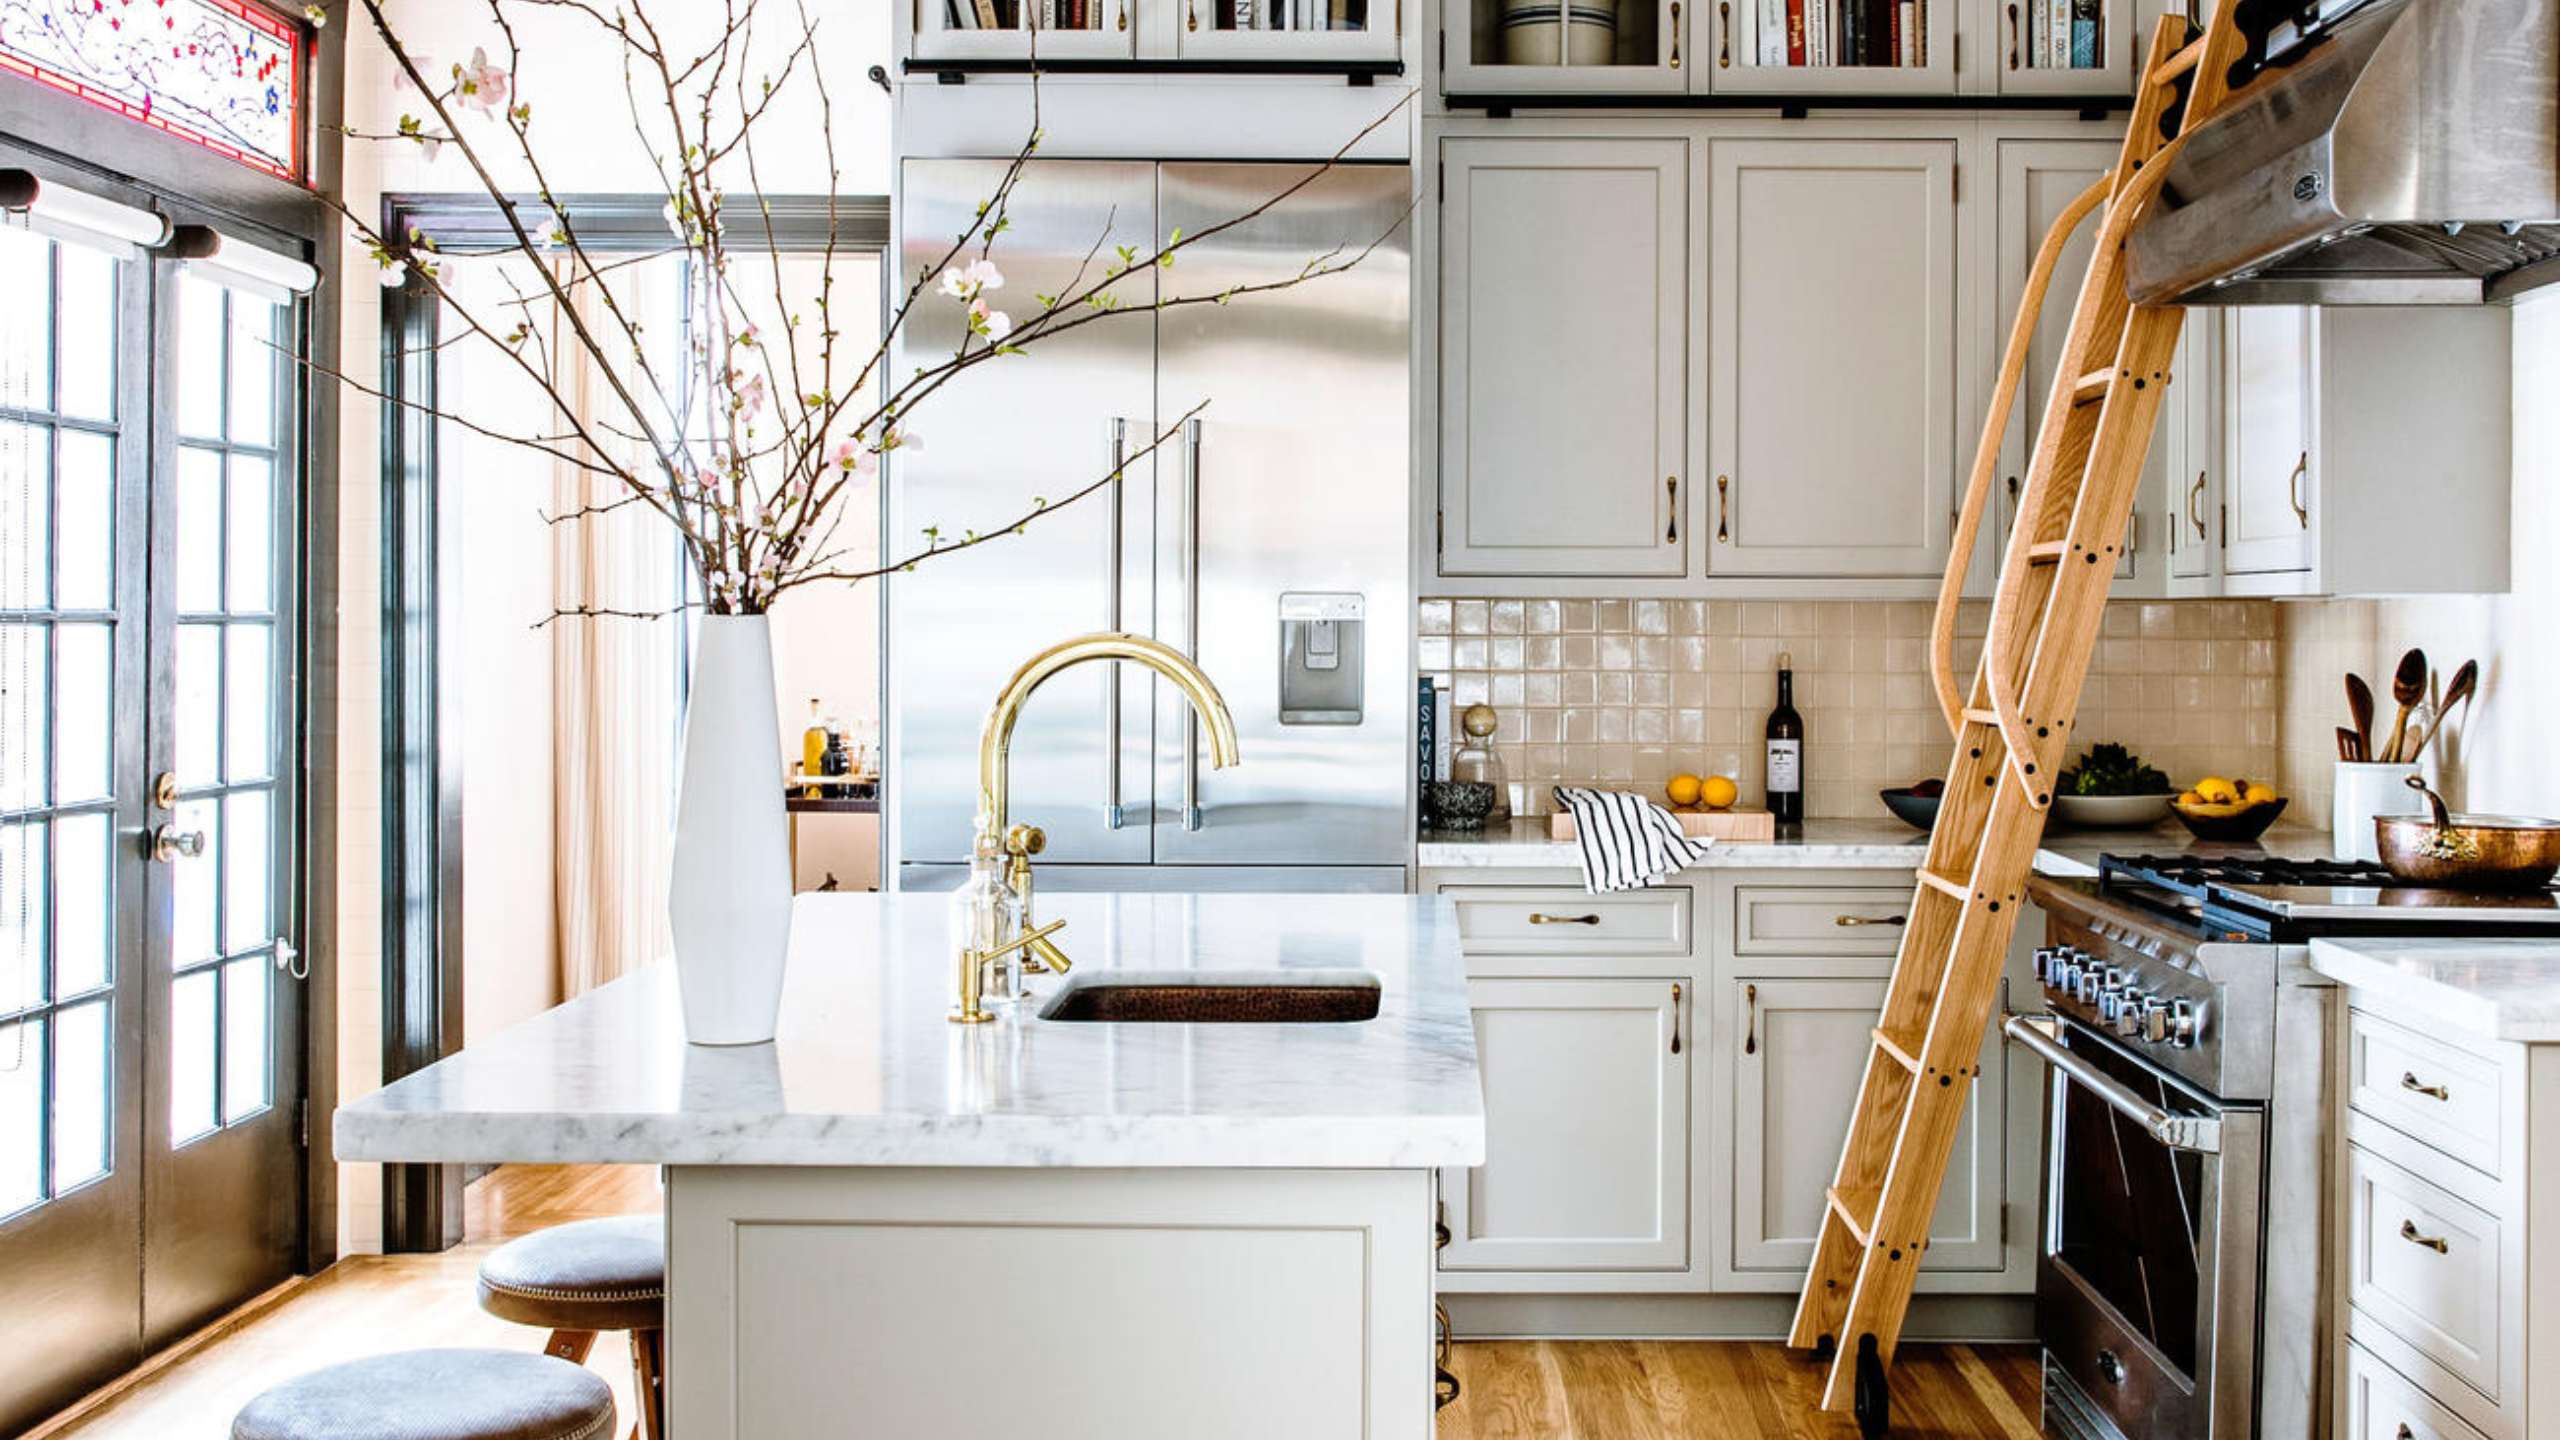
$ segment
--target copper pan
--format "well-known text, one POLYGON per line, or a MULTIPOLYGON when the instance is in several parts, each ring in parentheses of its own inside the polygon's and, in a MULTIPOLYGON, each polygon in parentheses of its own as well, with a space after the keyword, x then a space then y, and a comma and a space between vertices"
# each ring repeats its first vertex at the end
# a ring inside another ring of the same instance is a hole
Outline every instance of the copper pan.
POLYGON ((2449 814, 2444 801, 2418 777, 2410 776, 2407 783, 2427 796, 2433 816, 2377 816, 2375 822, 2381 862, 2394 876, 2416 885, 2474 890, 2527 890, 2545 887, 2560 870, 2560 820, 2513 816, 2449 814))

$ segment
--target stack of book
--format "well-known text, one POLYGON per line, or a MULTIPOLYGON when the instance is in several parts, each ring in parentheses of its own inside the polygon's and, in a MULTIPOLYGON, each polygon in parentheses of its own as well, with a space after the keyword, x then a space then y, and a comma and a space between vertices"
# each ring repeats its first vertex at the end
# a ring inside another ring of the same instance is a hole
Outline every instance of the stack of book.
POLYGON ((1768 67, 1915 67, 1925 65, 1929 57, 1926 0, 1736 0, 1734 17, 1736 52, 1768 67))
POLYGON ((2017 64, 2028 69, 2098 69, 2105 63, 2100 0, 2004 0, 2013 34, 2022 36, 2017 64))
POLYGON ((1104 27, 1105 0, 944 0, 948 27, 957 30, 1017 30, 1033 24, 1042 30, 1098 30, 1104 27))
POLYGON ((1313 31, 1336 30, 1359 31, 1367 28, 1368 0, 1214 0, 1219 29, 1243 31, 1313 31))

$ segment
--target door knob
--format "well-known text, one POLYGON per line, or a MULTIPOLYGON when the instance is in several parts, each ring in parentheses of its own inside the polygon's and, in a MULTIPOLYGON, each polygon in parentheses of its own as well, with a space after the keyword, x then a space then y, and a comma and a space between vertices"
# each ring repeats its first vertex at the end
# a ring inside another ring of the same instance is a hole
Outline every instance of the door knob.
POLYGON ((181 831, 170 825, 162 825, 151 832, 152 857, 157 861, 166 864, 173 863, 180 858, 200 858, 205 850, 206 839, 203 831, 181 831))

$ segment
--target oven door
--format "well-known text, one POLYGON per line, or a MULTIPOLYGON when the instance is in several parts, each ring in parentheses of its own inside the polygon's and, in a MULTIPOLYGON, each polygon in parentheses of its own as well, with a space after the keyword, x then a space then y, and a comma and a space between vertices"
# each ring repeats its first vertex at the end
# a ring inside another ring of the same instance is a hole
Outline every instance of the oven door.
POLYGON ((2049 1429, 2072 1436, 2241 1440, 2254 1432, 2264 1111, 2214 1099, 2141 1060, 2137 1053, 2065 1017, 2011 1018, 2010 1039, 2048 1062, 2045 1201, 2038 1287, 2038 1325, 2047 1360, 2049 1429))

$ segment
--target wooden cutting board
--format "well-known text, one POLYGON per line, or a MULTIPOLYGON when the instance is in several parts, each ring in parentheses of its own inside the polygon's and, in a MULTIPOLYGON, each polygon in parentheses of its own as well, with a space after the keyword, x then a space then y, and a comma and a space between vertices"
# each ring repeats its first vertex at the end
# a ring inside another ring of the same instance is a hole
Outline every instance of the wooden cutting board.
MULTIPOLYGON (((1769 843, 1775 840, 1775 818, 1765 810, 1737 806, 1718 811, 1699 808, 1668 807, 1679 820, 1685 833, 1693 837, 1706 837, 1729 843, 1769 843)), ((1557 812, 1550 816, 1551 836, 1558 841, 1576 838, 1576 827, 1569 812, 1557 812)))

